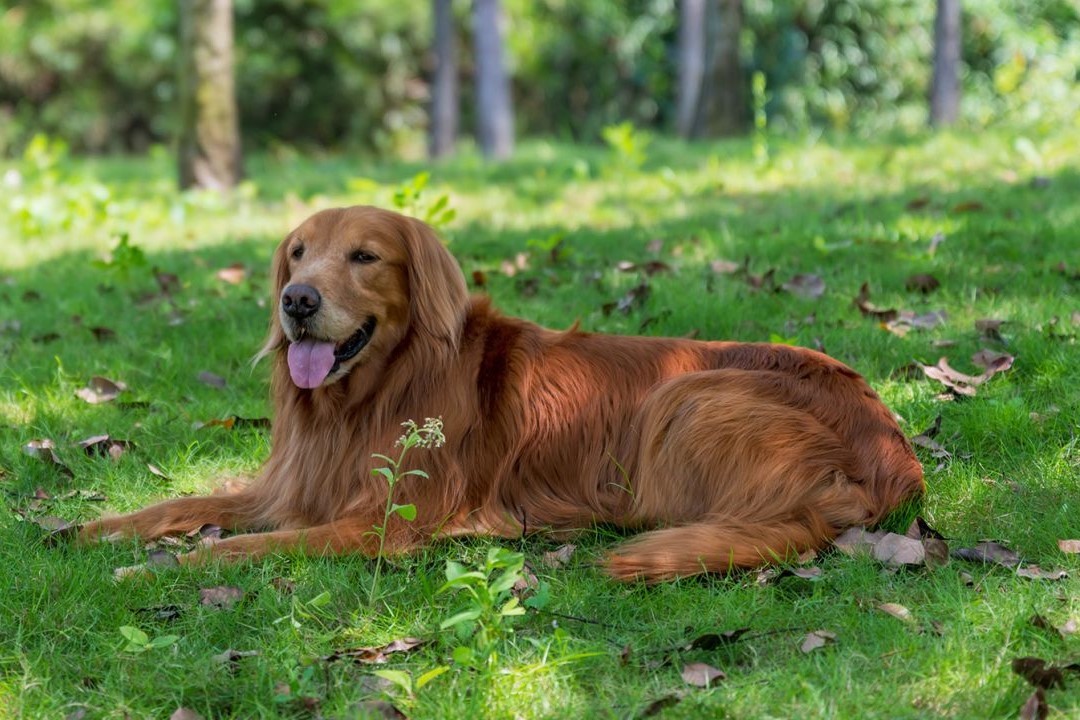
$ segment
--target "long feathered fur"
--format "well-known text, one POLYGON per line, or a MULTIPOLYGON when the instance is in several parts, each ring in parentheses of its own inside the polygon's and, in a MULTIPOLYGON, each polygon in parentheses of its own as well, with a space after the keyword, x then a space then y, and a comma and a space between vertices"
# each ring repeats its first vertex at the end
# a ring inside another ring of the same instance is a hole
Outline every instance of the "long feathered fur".
MULTIPOLYGON (((391 259, 377 277, 381 293, 350 297, 331 261, 304 276, 345 312, 381 317, 364 360, 336 382, 308 391, 292 384, 285 357, 288 339, 275 312, 261 355, 271 357, 274 413, 271 454, 256 481, 240 493, 167 501, 134 514, 92 523, 81 530, 84 538, 115 534, 151 537, 216 523, 244 532, 184 558, 188 563, 212 557, 249 556, 295 547, 312 553, 375 552, 372 526, 381 522, 387 489, 371 454, 391 452, 404 420, 442 416, 448 443, 439 450, 413 450, 408 466, 427 472, 397 486, 395 502, 414 502, 420 513, 415 522, 392 521, 387 530, 387 550, 399 553, 446 535, 481 534, 511 537, 525 532, 580 529, 599 522, 645 532, 611 551, 606 567, 615 578, 655 580, 762 565, 826 543, 848 526, 874 523, 923 487, 921 468, 889 411, 858 373, 824 354, 790 346, 597 335, 578 331, 555 332, 496 312, 485 298, 469 298, 459 268, 431 230, 420 222, 372 207, 321 212, 296 232, 335 251, 355 233, 377 236, 391 259)), ((274 303, 291 279, 287 237, 274 257, 274 303)))

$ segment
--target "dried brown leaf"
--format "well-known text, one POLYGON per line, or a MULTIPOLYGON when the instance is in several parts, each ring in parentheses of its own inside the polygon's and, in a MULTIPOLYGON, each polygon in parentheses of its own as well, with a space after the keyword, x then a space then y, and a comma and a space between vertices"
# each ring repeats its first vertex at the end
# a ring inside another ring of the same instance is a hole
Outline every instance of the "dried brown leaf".
POLYGON ((229 284, 238 285, 244 282, 247 278, 248 272, 245 266, 239 261, 217 271, 215 275, 218 279, 229 284))
POLYGON ((868 283, 864 282, 861 286, 858 294, 854 300, 854 304, 865 317, 869 317, 882 322, 888 322, 894 320, 899 316, 899 312, 895 309, 884 309, 876 306, 869 302, 870 292, 868 283))
POLYGON ((905 622, 913 622, 914 619, 909 609, 902 605, 895 603, 884 603, 877 606, 877 609, 896 618, 905 622))
POLYGON ((827 289, 824 281, 820 276, 812 274, 796 274, 781 286, 786 291, 797 296, 808 299, 816 299, 822 297, 827 289))
POLYGON ((203 720, 203 716, 195 711, 185 707, 180 707, 171 714, 169 720, 203 720))
POLYGON ((244 597, 244 591, 238 587, 232 586, 214 586, 216 587, 202 588, 199 590, 200 604, 205 606, 214 607, 220 609, 227 609, 232 607, 244 597))
POLYGON ((473 284, 476 288, 482 289, 487 286, 487 275, 483 270, 477 269, 472 271, 471 275, 473 284))
POLYGON ((1048 715, 1049 709, 1047 704, 1044 690, 1041 688, 1036 688, 1036 690, 1030 695, 1021 708, 1019 716, 1021 720, 1045 720, 1048 715))
POLYGON ((55 444, 53 440, 48 438, 37 440, 32 440, 23 446, 23 452, 31 457, 41 460, 47 464, 55 466, 58 470, 69 477, 73 477, 73 472, 65 465, 61 461, 55 451, 55 444))
POLYGON ((1020 562, 1019 554, 997 542, 987 541, 978 544, 971 548, 961 548, 954 551, 953 556, 967 561, 996 564, 1008 567, 1016 567, 1020 562))
POLYGON ((975 200, 967 200, 959 203, 953 206, 951 212, 955 214, 976 212, 984 210, 985 206, 982 202, 975 200))
POLYGON ((721 259, 719 260, 713 260, 710 264, 711 270, 716 274, 730 275, 738 272, 743 266, 739 263, 721 259))
POLYGON ((1061 552, 1069 554, 1080 554, 1080 540, 1074 539, 1058 539, 1058 546, 1061 552))
POLYGON ((546 565, 553 568, 558 568, 567 564, 576 549, 576 545, 572 544, 564 544, 555 550, 543 553, 541 559, 542 564, 546 565))
POLYGON ((861 527, 853 527, 847 529, 832 542, 836 548, 845 554, 852 555, 859 553, 869 553, 881 538, 886 534, 882 531, 876 531, 870 532, 861 527))
POLYGON ((826 630, 817 630, 811 632, 806 635, 800 647, 801 652, 805 654, 813 651, 835 642, 836 634, 826 630))
POLYGON ((664 710, 681 702, 681 696, 674 694, 670 694, 661 697, 653 701, 642 710, 636 717, 639 718, 648 718, 657 715, 664 710))
POLYGON ((986 368, 984 372, 977 376, 968 375, 955 370, 949 364, 947 358, 943 357, 939 359, 938 364, 934 366, 920 365, 925 375, 930 378, 939 381, 951 391, 959 395, 968 396, 975 396, 978 387, 996 374, 1010 369, 1014 361, 1013 355, 1005 355, 986 368))
POLYGON ((881 562, 894 566, 905 565, 920 565, 925 563, 925 550, 921 542, 905 536, 893 533, 886 533, 874 546, 872 552, 873 557, 881 562))
POLYGON ((115 340, 117 335, 116 331, 108 327, 102 326, 94 326, 89 328, 96 341, 101 342, 107 342, 115 340))
POLYGON ((1000 342, 1003 342, 1003 338, 1000 332, 1001 327, 1007 321, 999 319, 979 319, 975 321, 975 328, 980 333, 983 338, 1000 342))
POLYGON ((984 369, 988 369, 992 367, 997 367, 1006 364, 1011 365, 1016 358, 1008 354, 984 348, 972 355, 971 359, 972 363, 984 369))
POLYGON ((688 684, 698 687, 707 688, 716 682, 726 679, 726 675, 723 671, 704 663, 697 662, 685 664, 681 674, 682 679, 688 684))
POLYGON ((115 382, 104 377, 100 376, 93 376, 85 387, 76 391, 76 395, 85 401, 91 404, 100 404, 114 400, 126 389, 126 385, 121 382, 115 382))
POLYGON ((1046 661, 1036 657, 1020 657, 1012 660, 1011 667, 1013 672, 1026 680, 1029 684, 1042 689, 1051 689, 1056 686, 1064 688, 1064 677, 1061 669, 1052 665, 1048 665, 1046 661))
POLYGON ((908 277, 905 282, 905 288, 912 292, 916 291, 924 294, 928 294, 936 290, 940 287, 940 281, 933 275, 922 273, 914 274, 908 277))
POLYGON ((427 642, 421 639, 408 637, 393 641, 383 646, 362 647, 352 648, 336 651, 322 658, 326 662, 333 662, 341 659, 345 659, 362 664, 381 664, 387 662, 386 655, 409 652, 427 642))
POLYGON ((208 386, 219 389, 226 388, 227 382, 224 377, 208 371, 200 371, 197 377, 198 381, 208 386))
POLYGON ((1036 565, 1028 565, 1017 568, 1017 575, 1028 579, 1043 580, 1049 580, 1053 581, 1060 580, 1068 576, 1068 573, 1064 570, 1045 570, 1036 565))

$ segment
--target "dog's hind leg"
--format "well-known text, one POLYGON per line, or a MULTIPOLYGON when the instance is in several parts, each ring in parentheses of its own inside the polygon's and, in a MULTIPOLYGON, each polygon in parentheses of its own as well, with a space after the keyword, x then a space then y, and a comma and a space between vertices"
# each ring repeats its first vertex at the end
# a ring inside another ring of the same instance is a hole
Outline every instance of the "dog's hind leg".
POLYGON ((617 547, 606 559, 606 570, 615 578, 626 581, 660 582, 703 573, 721 573, 780 562, 808 549, 817 547, 834 536, 827 524, 820 519, 811 516, 753 523, 729 517, 710 516, 692 524, 647 532, 617 547))

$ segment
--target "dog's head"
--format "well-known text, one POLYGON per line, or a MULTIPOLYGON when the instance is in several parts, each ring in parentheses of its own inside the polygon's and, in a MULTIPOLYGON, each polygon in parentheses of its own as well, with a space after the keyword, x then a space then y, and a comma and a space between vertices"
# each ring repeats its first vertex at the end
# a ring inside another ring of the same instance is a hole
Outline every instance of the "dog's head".
POLYGON ((268 338, 259 356, 282 350, 294 385, 307 390, 335 383, 376 358, 385 358, 411 335, 421 342, 454 346, 459 338, 468 296, 459 267, 430 228, 418 220, 376 208, 359 206, 321 211, 308 219, 286 237, 276 251, 272 268, 274 306, 268 338))

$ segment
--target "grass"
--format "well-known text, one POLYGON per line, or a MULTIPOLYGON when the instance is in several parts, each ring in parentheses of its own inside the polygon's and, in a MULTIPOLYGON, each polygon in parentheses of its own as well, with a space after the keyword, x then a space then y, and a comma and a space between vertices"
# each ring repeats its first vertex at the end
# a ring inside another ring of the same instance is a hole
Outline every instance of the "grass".
MULTIPOLYGON (((749 142, 688 145, 657 139, 640 169, 605 150, 532 142, 509 164, 489 167, 470 154, 434 168, 422 203, 447 192, 458 216, 443 230, 469 279, 481 279, 501 309, 548 325, 611 332, 790 342, 824 349, 863 372, 914 436, 942 415, 941 441, 954 456, 941 468, 926 454, 928 494, 919 512, 956 547, 994 537, 1045 568, 1066 568, 1073 576, 1056 582, 1025 580, 1006 568, 953 561, 943 569, 891 572, 869 558, 824 555, 819 581, 786 578, 762 587, 753 574, 681 581, 656 587, 614 584, 593 565, 618 538, 601 529, 584 534, 567 566, 553 570, 539 560, 558 544, 534 538, 506 545, 523 553, 551 596, 545 611, 522 616, 485 673, 452 663, 453 633, 437 628, 457 608, 453 596, 438 593, 447 559, 477 565, 493 543, 482 540, 445 543, 387 566, 375 605, 365 602, 375 564, 359 557, 330 560, 283 556, 255 564, 161 571, 152 577, 113 581, 112 569, 144 561, 146 550, 134 544, 84 549, 50 546, 34 521, 46 515, 78 520, 129 510, 161 497, 211 490, 221 478, 254 473, 268 452, 267 433, 258 427, 198 427, 212 418, 266 416, 265 366, 249 368, 267 322, 266 266, 278 238, 314 208, 360 202, 389 205, 395 189, 424 168, 406 163, 374 165, 349 157, 260 156, 249 159, 250 183, 231 199, 174 192, 169 157, 70 159, 54 149, 0 168, 6 199, 0 201, 0 485, 7 510, 0 518, 0 717, 165 717, 183 705, 207 717, 363 717, 372 699, 390 699, 410 717, 635 718, 653 709, 665 718, 727 717, 954 718, 1015 717, 1032 689, 1010 670, 1011 659, 1032 654, 1063 665, 1080 659, 1080 637, 1034 626, 1034 614, 1057 626, 1080 617, 1080 562, 1056 548, 1060 538, 1080 538, 1080 347, 1080 136, 1074 128, 1028 135, 1038 153, 1016 151, 1017 131, 853 141, 772 139, 768 165, 756 165, 749 142), (963 400, 941 399, 941 385, 896 371, 914 360, 931 364, 944 355, 960 370, 973 371, 969 356, 985 346, 1016 355, 1015 366, 963 400), (360 664, 319 660, 336 649, 383 645, 409 635, 430 641, 379 666, 419 675, 444 664, 452 667, 410 697, 360 664), (945 324, 899 337, 861 315, 851 302, 866 281, 878 307, 948 312, 945 324), (817 274, 827 287, 820 299, 752 288, 742 275, 713 272, 712 260, 746 261, 751 275, 817 274), (651 277, 649 298, 628 314, 602 312, 642 280, 615 265, 651 259, 672 267, 651 277), (118 401, 91 406, 74 395, 95 374, 127 383, 118 401), (118 460, 88 455, 72 443, 100 432, 134 443, 118 460), (728 678, 707 689, 690 688, 679 676, 684 663, 699 661, 724 669, 728 678), (180 638, 167 648, 126 653, 122 626, 180 638), (97 266, 124 234, 145 256, 146 265, 97 266), (199 604, 201 587, 239 586, 245 598, 226 610, 199 604), (72 477, 21 450, 27 442, 50 437, 72 477), (748 633, 713 650, 676 650, 702 634, 742 628, 748 633), (798 649, 807 631, 835 632, 835 643, 805 655, 798 649), (927 296, 904 288, 912 273, 933 273, 942 286, 927 296), (982 318, 1004 319, 1001 342, 982 338, 973 323, 982 318), (236 262, 250 271, 238 285, 219 280, 215 273, 236 262), (905 604, 915 619, 904 623, 876 609, 885 602, 905 604), (228 649, 259 653, 224 665, 212 657, 228 649), (154 272, 174 274, 180 284, 163 297, 154 272), (500 267, 525 252, 529 267, 509 277, 500 267), (226 378, 224 389, 199 382, 202 370, 226 378), (91 327, 111 328, 113 340, 97 341, 91 327)), ((1080 715, 1078 678, 1046 694, 1056 717, 1080 715)))

